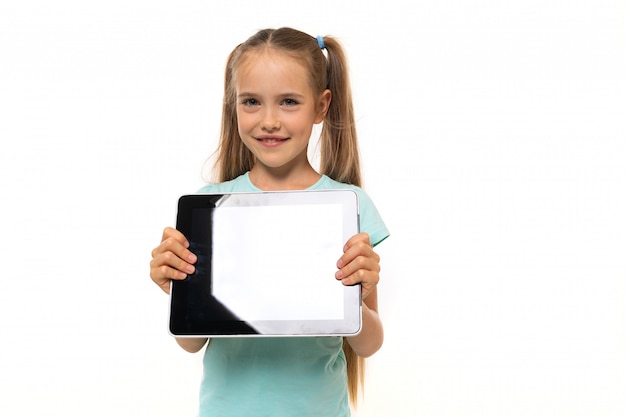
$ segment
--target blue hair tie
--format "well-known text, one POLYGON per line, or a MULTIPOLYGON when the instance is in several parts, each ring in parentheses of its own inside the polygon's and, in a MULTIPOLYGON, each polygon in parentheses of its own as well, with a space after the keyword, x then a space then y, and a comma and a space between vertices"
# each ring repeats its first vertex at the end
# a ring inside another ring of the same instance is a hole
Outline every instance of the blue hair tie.
POLYGON ((317 41, 319 46, 322 50, 326 49, 323 38, 322 36, 317 36, 317 41))

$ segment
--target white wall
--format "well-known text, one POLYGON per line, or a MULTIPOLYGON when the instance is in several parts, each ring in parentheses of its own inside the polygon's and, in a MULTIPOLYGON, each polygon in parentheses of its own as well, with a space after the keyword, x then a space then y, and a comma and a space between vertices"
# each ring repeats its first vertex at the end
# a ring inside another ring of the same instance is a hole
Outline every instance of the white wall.
POLYGON ((2 196, 0 322, 0 415, 193 416, 202 356, 183 353, 166 332, 167 299, 148 278, 148 261, 164 226, 174 224, 176 198, 201 186, 200 167, 215 145, 219 121, 223 63, 230 49, 260 28, 290 25, 314 34, 334 34, 345 43, 351 64, 367 190, 376 201, 393 235, 379 248, 383 265, 379 307, 386 326, 386 346, 370 360, 366 396, 357 416, 626 416, 626 8, 620 0, 542 1, 347 1, 287 2, 278 0, 225 2, 143 0, 94 2, 62 0, 0 3, 0 177, 2 196))

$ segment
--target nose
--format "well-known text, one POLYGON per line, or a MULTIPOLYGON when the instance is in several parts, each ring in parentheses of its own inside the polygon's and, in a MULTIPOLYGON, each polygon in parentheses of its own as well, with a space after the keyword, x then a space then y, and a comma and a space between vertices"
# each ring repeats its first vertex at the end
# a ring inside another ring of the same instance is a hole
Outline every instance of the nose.
POLYGON ((263 117, 261 121, 261 126, 263 130, 268 131, 274 131, 280 129, 280 121, 278 115, 278 111, 271 107, 266 107, 264 110, 263 117))

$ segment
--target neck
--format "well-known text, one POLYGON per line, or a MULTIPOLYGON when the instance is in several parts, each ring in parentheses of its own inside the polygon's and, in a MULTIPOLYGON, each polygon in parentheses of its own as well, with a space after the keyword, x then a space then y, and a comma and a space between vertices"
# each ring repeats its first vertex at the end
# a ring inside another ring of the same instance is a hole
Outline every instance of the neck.
POLYGON ((294 171, 279 168, 273 169, 264 168, 256 164, 249 172, 250 181, 258 188, 264 191, 299 190, 307 189, 321 179, 321 175, 317 172, 309 165, 305 168, 294 171))

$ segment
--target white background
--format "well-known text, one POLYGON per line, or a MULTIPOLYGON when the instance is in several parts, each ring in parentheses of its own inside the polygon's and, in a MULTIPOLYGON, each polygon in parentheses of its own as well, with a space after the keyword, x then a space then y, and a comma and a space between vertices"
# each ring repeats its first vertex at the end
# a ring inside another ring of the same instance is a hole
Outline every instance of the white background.
POLYGON ((626 7, 623 1, 607 0, 327 1, 77 1, 1 1, 0 12, 0 177, 2 197, 0 323, 0 416, 194 416, 202 356, 186 354, 167 334, 167 298, 148 278, 150 251, 159 243, 162 228, 174 223, 176 198, 202 186, 201 167, 217 143, 224 59, 233 47, 261 28, 290 25, 314 35, 333 34, 345 44, 351 66, 366 189, 375 200, 393 235, 379 247, 383 270, 379 289, 381 314, 386 327, 386 344, 369 362, 366 390, 357 416, 625 416, 626 407, 626 7))

